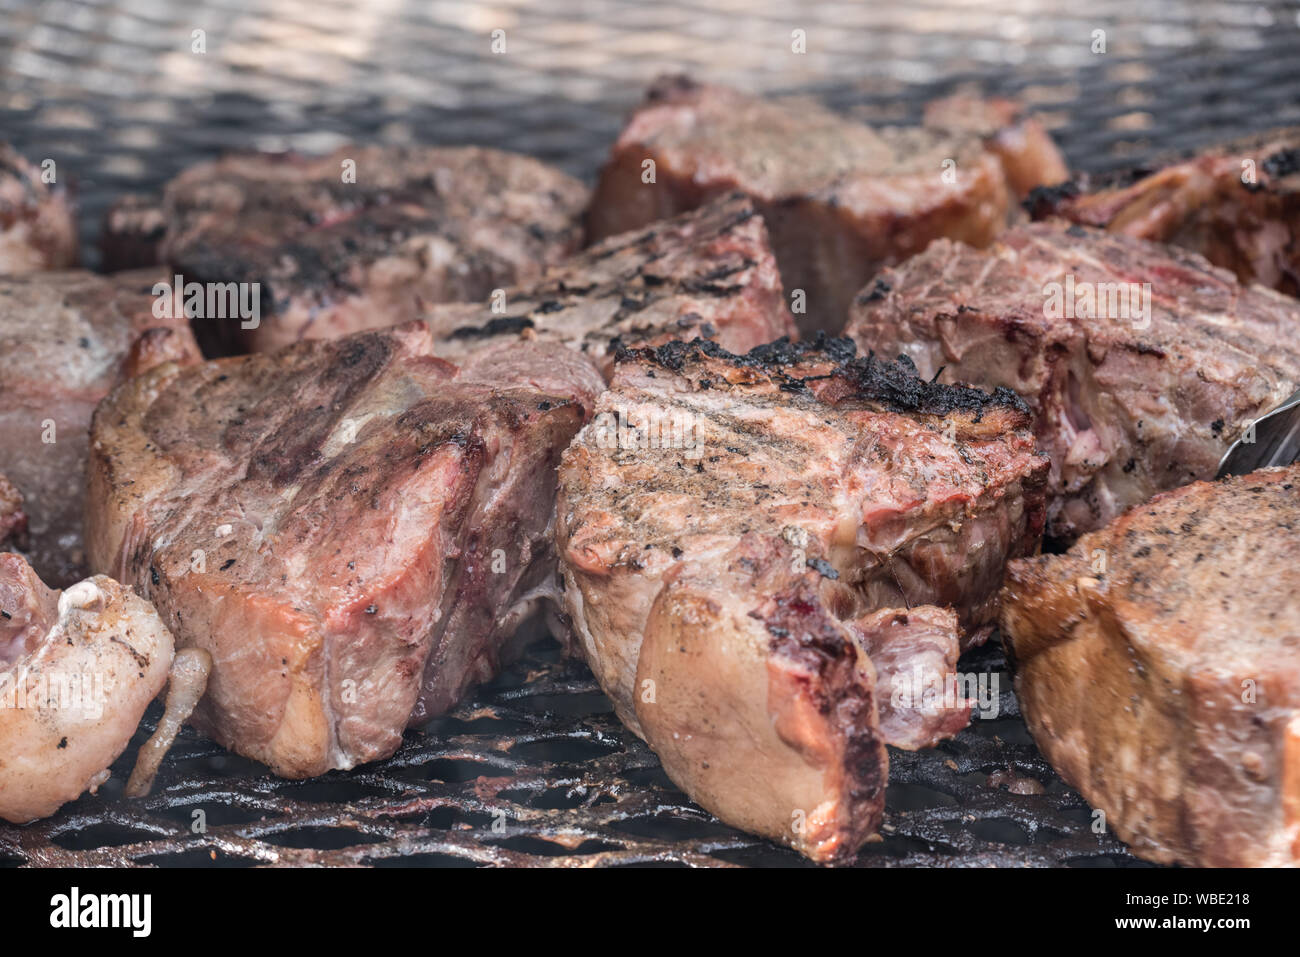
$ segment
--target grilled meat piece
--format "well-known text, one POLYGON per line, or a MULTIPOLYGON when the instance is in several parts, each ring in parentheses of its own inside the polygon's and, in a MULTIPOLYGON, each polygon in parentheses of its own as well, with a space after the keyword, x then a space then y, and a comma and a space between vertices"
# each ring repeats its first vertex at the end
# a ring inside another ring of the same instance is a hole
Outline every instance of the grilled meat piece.
POLYGON ((27 548, 27 518, 24 508, 24 502, 22 494, 4 475, 0 473, 0 549, 7 550, 12 547, 27 548))
POLYGON ((1009 202, 1000 163, 972 134, 919 129, 872 129, 811 104, 781 104, 747 96, 725 87, 698 84, 681 76, 658 80, 623 130, 601 175, 587 214, 588 239, 599 240, 696 207, 720 193, 740 189, 755 199, 769 229, 787 295, 802 289, 807 296, 806 313, 795 317, 804 330, 839 330, 855 291, 881 266, 920 251, 934 237, 947 236, 981 246, 992 240, 1005 223, 1009 202), (647 183, 646 161, 653 161, 654 181, 647 183))
POLYGON ((137 194, 130 194, 121 197, 110 206, 104 216, 100 240, 101 262, 102 270, 111 273, 154 266, 162 262, 161 246, 166 232, 166 218, 160 197, 137 194))
POLYGON ((1063 542, 1100 526, 1159 491, 1213 476, 1226 449, 1258 418, 1300 386, 1300 308, 1294 300, 1259 287, 1245 287, 1195 254, 1077 226, 1033 224, 1010 230, 986 252, 942 240, 904 264, 882 273, 857 299, 846 331, 864 348, 911 356, 922 377, 1011 388, 1023 396, 1035 413, 1039 446, 1052 457, 1048 534, 1063 542))
POLYGON ((979 136, 987 148, 1000 158, 1011 194, 1023 199, 1036 188, 1058 184, 1069 179, 1069 169, 1050 135, 1038 120, 1026 114, 1021 104, 1007 99, 985 99, 970 95, 958 94, 926 104, 923 124, 933 128, 965 131, 979 136))
POLYGON ((77 262, 77 230, 71 203, 63 186, 52 187, 42 180, 42 172, 6 144, 0 143, 0 275, 18 275, 45 270, 68 268, 77 262))
POLYGON ((481 148, 375 147, 347 146, 319 159, 286 154, 240 154, 191 168, 168 184, 163 198, 167 227, 163 256, 187 282, 260 283, 262 316, 256 329, 232 320, 204 322, 201 333, 213 335, 220 349, 243 345, 258 352, 306 338, 326 338, 414 319, 431 303, 487 299, 492 290, 532 279, 579 247, 581 235, 578 219, 587 190, 575 180, 530 158, 481 148))
POLYGON ((1215 264, 1233 271, 1244 282, 1256 282, 1295 295, 1300 294, 1300 127, 1269 132, 1206 150, 1197 155, 1173 158, 1138 169, 1097 177, 1082 175, 1057 186, 1036 191, 1025 204, 1035 218, 1055 216, 1129 236, 1175 244, 1200 253, 1215 264))
POLYGON ((79 582, 62 592, 47 588, 27 563, 17 554, 0 553, 0 818, 20 824, 52 815, 60 806, 101 785, 109 776, 107 769, 126 748, 150 702, 163 689, 173 657, 173 639, 152 607, 116 581, 100 576, 79 582))
POLYGON ((274 353, 213 361, 192 368, 160 367, 118 389, 99 407, 94 420, 87 547, 94 567, 111 571, 152 600, 182 647, 200 647, 213 657, 212 679, 194 723, 221 743, 287 777, 306 777, 388 756, 399 746, 404 728, 450 708, 472 684, 485 680, 530 636, 542 602, 557 588, 551 534, 557 458, 586 418, 604 383, 586 358, 558 344, 517 344, 481 353, 459 368, 434 357, 429 329, 417 322, 333 340, 304 342, 274 353))
POLYGON ((595 417, 563 455, 556 523, 565 606, 576 640, 621 719, 655 749, 675 783, 724 821, 783 841, 818 861, 851 856, 880 821, 886 766, 883 742, 912 748, 932 742, 965 723, 966 713, 913 720, 884 710, 878 677, 955 661, 959 641, 980 642, 995 615, 994 601, 1007 557, 1033 552, 1041 535, 1047 461, 1034 452, 1026 408, 1016 396, 925 383, 907 363, 855 357, 850 341, 821 339, 815 344, 774 343, 738 357, 704 340, 623 352, 595 417), (887 667, 871 666, 873 648, 887 667))
POLYGON ((66 271, 0 279, 0 351, 6 366, 0 378, 0 469, 23 495, 30 536, 28 555, 38 574, 55 586, 67 586, 85 575, 82 533, 88 430, 95 404, 120 382, 159 362, 196 362, 201 357, 186 321, 154 316, 153 273, 127 273, 108 279, 85 272, 66 271))
POLYGON ((1139 856, 1159 862, 1222 867, 1300 865, 1300 536, 1300 464, 1213 483, 1197 483, 1167 492, 1081 540, 1066 554, 1011 562, 1001 613, 1002 633, 1014 658, 1016 695, 1038 747, 1064 778, 1106 814, 1106 822, 1139 856))
POLYGON ((436 336, 438 354, 453 361, 478 350, 504 342, 534 339, 558 341, 584 352, 609 375, 613 360, 607 347, 616 338, 627 344, 659 344, 672 339, 713 338, 726 349, 741 352, 795 332, 762 219, 744 194, 732 193, 691 212, 603 241, 559 266, 550 267, 537 283, 507 291, 502 308, 495 312, 492 304, 450 304, 431 308, 425 316, 436 336))

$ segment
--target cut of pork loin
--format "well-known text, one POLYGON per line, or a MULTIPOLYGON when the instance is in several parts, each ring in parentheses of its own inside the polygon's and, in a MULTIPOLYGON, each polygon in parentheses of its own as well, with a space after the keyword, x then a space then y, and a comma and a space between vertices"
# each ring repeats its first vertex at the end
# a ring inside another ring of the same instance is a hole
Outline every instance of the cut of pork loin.
POLYGON ((784 841, 816 860, 841 860, 853 854, 879 823, 887 765, 883 744, 923 747, 963 726, 969 709, 921 716, 895 713, 885 705, 894 676, 953 665, 961 644, 982 640, 995 615, 994 600, 1007 557, 1033 552, 1041 534, 1047 461, 1034 452, 1026 407, 1015 395, 928 384, 907 363, 855 357, 850 341, 821 339, 813 345, 778 342, 737 357, 704 340, 623 352, 595 417, 563 455, 556 523, 567 623, 620 718, 655 749, 675 783, 728 823, 784 841))
POLYGON ((5 365, 0 377, 0 470, 23 496, 30 535, 28 555, 40 577, 56 586, 69 585, 85 574, 82 528, 88 429, 95 404, 123 380, 161 361, 194 362, 201 358, 188 325, 183 319, 158 318, 153 314, 155 273, 126 273, 108 279, 78 270, 0 279, 0 354, 5 365))
POLYGON ((389 756, 401 743, 403 728, 445 711, 532 635, 542 603, 557 589, 551 529, 558 456, 587 417, 604 383, 592 364, 577 352, 555 343, 517 343, 476 354, 459 368, 435 357, 429 328, 417 322, 333 340, 304 342, 273 353, 213 361, 186 369, 162 366, 118 389, 98 408, 93 427, 88 546, 94 568, 111 571, 153 601, 183 648, 198 647, 212 654, 213 676, 194 723, 226 747, 263 762, 284 777, 305 777, 389 756))
POLYGON ((326 338, 414 319, 432 303, 486 299, 492 290, 531 279, 578 248, 582 236, 578 220, 587 192, 578 181, 529 157, 480 148, 380 147, 346 146, 325 157, 308 158, 292 154, 238 154, 191 168, 169 183, 164 194, 165 237, 162 256, 189 283, 260 283, 262 321, 253 330, 236 320, 204 322, 199 329, 219 346, 265 350, 307 338, 326 338))
POLYGON ((965 131, 979 136, 986 147, 1001 160, 1008 186, 1014 195, 1023 199, 1036 188, 1058 184, 1069 178, 1069 168, 1050 135, 1040 122, 1027 114, 1021 104, 1007 99, 986 99, 969 95, 960 94, 927 103, 924 114, 924 124, 931 128, 965 131))
POLYGON ((1294 295, 1300 294, 1300 126, 1264 133, 1202 151, 1196 155, 1152 163, 1142 168, 1096 177, 1081 175, 1059 186, 1036 191, 1025 205, 1036 218, 1055 216, 1129 236, 1179 245, 1204 255, 1215 264, 1234 271, 1243 282, 1257 282, 1294 295))
POLYGON ((1300 464, 1168 491, 1078 541, 1067 554, 1012 561, 1003 595, 1002 632, 1014 660, 1016 696, 1039 748, 1064 778, 1106 815, 1106 823, 1140 856, 1157 862, 1222 867, 1299 865, 1300 861, 1300 506, 1300 464))
POLYGON ((166 684, 173 657, 173 638, 150 605, 114 580, 99 576, 79 582, 62 592, 49 589, 19 555, 0 552, 0 819, 22 824, 46 816, 107 780, 109 767, 127 746, 150 702, 166 684))
POLYGON ((68 268, 77 262, 77 230, 71 203, 66 190, 60 185, 51 186, 42 180, 42 171, 5 144, 0 143, 0 275, 19 275, 46 270, 68 268))
POLYGON ((884 263, 897 261, 924 248, 933 237, 946 236, 983 246, 1004 227, 1009 203, 1000 161, 973 134, 920 129, 873 129, 811 104, 779 104, 677 76, 659 80, 624 128, 602 173, 587 214, 588 240, 599 240, 696 207, 716 195, 738 189, 755 199, 768 227, 787 294, 802 289, 807 296, 806 313, 795 318, 805 330, 840 329, 854 292, 884 263), (653 161, 654 182, 645 182, 647 161, 653 161))
POLYGON ((1012 229, 984 252, 942 239, 902 265, 884 272, 859 295, 846 331, 863 348, 911 356, 923 378, 1012 388, 1026 399, 1035 414, 1039 445, 1052 459, 1048 532, 1062 543, 1102 525, 1156 492, 1214 475, 1224 451, 1260 416, 1300 387, 1300 304, 1269 289, 1241 286, 1232 275, 1190 252, 1076 226, 1032 224, 1012 229), (1090 290, 1098 306, 1090 319, 1083 294, 1090 290), (1150 283, 1150 299, 1141 298, 1132 283, 1150 283), (1133 289, 1126 319, 1120 289, 1133 289), (1073 319, 1064 307, 1067 296, 1074 302, 1073 319), (1058 291, 1061 310, 1048 305, 1058 291))
POLYGON ((615 338, 626 344, 658 344, 676 338, 712 338, 728 350, 742 352, 795 332, 762 219, 744 194, 732 193, 691 212, 606 240, 548 270, 536 283, 507 291, 501 308, 494 311, 493 303, 443 305, 430 308, 425 317, 434 333, 439 355, 454 361, 476 351, 510 341, 545 340, 561 342, 587 354, 608 376, 613 360, 607 349, 615 338))

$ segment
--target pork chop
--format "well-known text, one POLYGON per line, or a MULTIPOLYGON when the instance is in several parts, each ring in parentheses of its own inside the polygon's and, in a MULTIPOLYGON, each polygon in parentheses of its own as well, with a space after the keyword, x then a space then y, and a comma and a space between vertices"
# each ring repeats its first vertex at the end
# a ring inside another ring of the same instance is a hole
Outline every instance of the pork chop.
POLYGON ((946 236, 983 246, 1003 228, 1009 207, 1001 164, 970 132, 917 129, 873 129, 809 103, 787 104, 763 100, 723 87, 696 83, 682 76, 657 80, 620 135, 599 180, 587 214, 588 240, 599 240, 696 207, 716 195, 738 189, 752 197, 767 223, 787 294, 805 293, 806 313, 796 308, 796 320, 804 330, 839 330, 855 291, 881 266, 920 251, 933 237, 946 236))
POLYGON ((1034 452, 1026 407, 1014 394, 933 385, 918 378, 909 362, 856 357, 850 341, 820 339, 811 345, 778 342, 738 357, 705 340, 622 352, 596 415, 562 457, 556 531, 568 625, 621 719, 659 754, 670 777, 698 802, 728 823, 783 841, 818 861, 849 858, 878 825, 887 770, 884 743, 922 747, 964 726, 968 709, 925 716, 896 714, 883 706, 893 674, 953 665, 961 645, 982 641, 995 615, 994 600, 1008 556, 1032 553, 1041 534, 1047 461, 1034 452))
POLYGON ((50 186, 43 178, 43 171, 26 160, 8 145, 0 143, 0 275, 18 275, 46 270, 68 268, 76 263, 78 251, 76 222, 67 190, 61 185, 50 186))
POLYGON ((447 710, 471 685, 487 679, 531 636, 542 604, 556 589, 551 527, 558 456, 587 417, 604 383, 587 359, 560 344, 530 343, 483 351, 459 368, 435 357, 429 328, 418 322, 337 339, 306 341, 276 352, 214 361, 186 369, 163 365, 117 389, 98 409, 93 425, 88 544, 93 567, 111 571, 153 602, 183 648, 198 647, 211 653, 213 675, 194 723, 226 747, 264 763, 281 776, 301 778, 386 757, 399 747, 403 729, 447 710))
POLYGON ((735 192, 674 218, 607 239, 560 265, 549 267, 537 282, 506 291, 499 303, 448 304, 431 308, 425 316, 436 338, 438 354, 455 362, 474 351, 512 341, 545 340, 564 343, 590 357, 608 376, 614 359, 607 349, 615 338, 626 344, 659 344, 675 338, 712 338, 728 350, 742 352, 795 332, 762 219, 746 196, 735 192))
POLYGON ((154 316, 153 273, 127 273, 108 279, 77 270, 0 279, 0 352, 5 366, 0 378, 0 470, 23 496, 29 533, 28 556, 40 577, 56 586, 67 586, 85 575, 82 527, 88 430, 95 404, 120 382, 161 361, 196 362, 200 357, 188 325, 182 320, 154 316))
POLYGON ((1026 204, 1036 218, 1056 216, 1130 236, 1175 244, 1198 252, 1215 264, 1233 271, 1244 282, 1256 282, 1293 295, 1300 294, 1300 131, 1300 127, 1273 131, 1210 148, 1193 155, 1156 161, 1146 166, 1103 176, 1080 175, 1056 187, 1038 190, 1026 204))
POLYGON ((1156 862, 1220 867, 1300 865, 1300 535, 1300 464, 1168 491, 1078 541, 1068 553, 1010 562, 1001 618, 1003 634, 1014 660, 1016 697, 1039 748, 1064 778, 1105 814, 1105 822, 1140 856, 1156 862))
POLYGON ((435 303, 486 299, 493 290, 532 279, 579 247, 582 232, 578 220, 587 192, 579 182, 531 158, 482 148, 381 147, 353 145, 314 159, 292 154, 238 154, 191 168, 169 183, 164 193, 165 236, 162 255, 187 283, 259 283, 262 316, 255 329, 245 322, 208 322, 200 328, 221 348, 270 349, 305 338, 325 338, 411 320, 435 303))
POLYGON ((1039 445, 1052 459, 1048 532, 1066 544, 1080 533, 1098 528, 1159 491, 1213 476, 1224 452, 1257 418, 1300 387, 1300 304, 1271 290, 1242 285, 1230 274, 1190 252, 1076 226, 1033 224, 1010 230, 985 252, 942 240, 900 266, 882 273, 857 299, 846 331, 864 348, 909 354, 923 377, 1013 389, 1025 398, 1035 415, 1039 445))

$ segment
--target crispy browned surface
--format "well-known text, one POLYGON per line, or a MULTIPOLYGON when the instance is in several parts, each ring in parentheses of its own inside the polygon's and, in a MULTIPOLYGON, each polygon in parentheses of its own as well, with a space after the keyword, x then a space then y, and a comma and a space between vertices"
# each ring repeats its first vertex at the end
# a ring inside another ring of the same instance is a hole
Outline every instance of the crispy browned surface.
POLYGON ((531 280, 578 248, 582 236, 578 219, 587 190, 573 178, 525 156, 474 147, 456 148, 347 146, 320 158, 273 154, 241 154, 191 168, 169 184, 163 198, 167 229, 162 255, 189 282, 260 282, 263 320, 257 329, 244 330, 236 320, 210 324, 214 339, 260 351, 307 338, 326 338, 415 319, 432 303, 486 300, 492 290, 531 280), (344 163, 355 162, 355 182, 343 182, 344 163))
POLYGON ((77 231, 71 203, 62 185, 51 186, 42 181, 42 170, 18 154, 6 144, 0 143, 0 275, 19 275, 46 270, 68 268, 77 262, 77 231))
MULTIPOLYGON (((932 663, 955 655, 962 626, 969 641, 982 640, 1007 556, 1032 552, 1041 533, 1046 462, 1033 451, 1025 407, 1012 395, 929 385, 906 364, 857 359, 847 339, 808 345, 773 344, 738 358, 706 342, 625 353, 592 421, 564 454, 556 523, 566 606, 576 640, 623 721, 657 750, 675 782, 722 819, 789 844, 817 860, 850 857, 878 823, 885 774, 875 672, 865 650, 870 640, 889 641, 889 623, 862 616, 885 607, 901 618, 892 636, 932 663), (909 629, 906 608, 949 604, 957 613, 920 614, 909 629)), ((929 743, 954 731, 950 720, 910 730, 906 720, 891 722, 905 747, 929 743)))
POLYGON ((559 344, 533 344, 483 352, 461 368, 435 358, 427 326, 412 324, 182 369, 164 365, 122 387, 100 406, 94 421, 88 541, 93 567, 112 571, 152 600, 183 646, 208 650, 215 668, 195 722, 225 746, 264 762, 284 777, 305 777, 387 756, 397 748, 406 725, 450 708, 469 686, 493 676, 556 587, 550 528, 558 455, 588 415, 603 382, 587 360, 559 344))
POLYGON ((749 199, 738 193, 724 196, 693 211, 611 238, 547 270, 537 282, 505 291, 503 309, 495 310, 490 302, 433 306, 426 314, 440 355, 453 360, 503 342, 541 340, 563 342, 590 357, 607 375, 612 368, 611 341, 618 338, 626 345, 656 345, 674 339, 709 338, 738 353, 795 332, 763 222, 749 199))
POLYGON ((698 206, 720 193, 738 189, 752 197, 766 220, 787 294, 802 289, 807 295, 807 313, 794 317, 804 330, 839 330, 854 292, 882 265, 918 252, 939 235, 983 245, 992 239, 1004 225, 1009 203, 1000 163, 971 133, 913 129, 873 129, 808 103, 784 104, 758 99, 724 87, 699 84, 681 76, 658 80, 623 130, 602 173, 587 214, 588 239, 598 240, 698 206), (655 161, 655 182, 643 183, 644 161, 655 161), (944 181, 944 160, 955 161, 955 182, 944 181))
POLYGON ((150 702, 164 687, 173 656, 173 639, 149 604, 112 579, 99 576, 80 582, 63 592, 47 588, 20 555, 0 553, 0 709, 0 819, 23 823, 53 814, 59 807, 107 779, 107 769, 125 749, 150 702))
POLYGON ((1300 556, 1300 464, 1215 483, 1198 483, 1165 493, 1079 541, 1067 554, 1012 561, 1003 595, 1002 628, 1016 664, 1016 694, 1036 742, 1061 775, 1106 813, 1108 825, 1141 856, 1157 861, 1212 866, 1296 865, 1300 860, 1300 556))
POLYGON ((153 273, 125 273, 109 279, 72 270, 0 279, 0 355, 5 360, 0 380, 0 469, 23 495, 30 534, 29 557, 39 574, 53 585, 67 585, 85 574, 82 528, 87 432, 96 403, 127 377, 161 361, 194 362, 201 358, 186 320, 154 317, 153 273))
POLYGON ((1142 169, 1096 178, 1081 176, 1058 188, 1042 190, 1031 196, 1027 205, 1037 218, 1056 216, 1130 236, 1175 244, 1198 252, 1217 265, 1232 270, 1243 282, 1257 282, 1294 295, 1300 292, 1300 128, 1281 129, 1205 150, 1192 157, 1153 163, 1142 169))
POLYGON ((882 273, 857 299, 846 331, 863 348, 912 357, 923 377, 1011 388, 1023 396, 1035 413, 1038 444, 1052 459, 1048 534, 1065 541, 1102 525, 1158 491, 1215 475, 1220 457, 1251 422, 1300 387, 1300 303, 1267 289, 1241 286, 1231 274, 1188 252, 1076 226, 1035 224, 1011 229, 985 252, 942 240, 904 264, 882 273), (1049 318, 1045 309, 1048 283, 1065 283, 1071 275, 1077 284, 1151 283, 1150 325, 1108 312, 1095 318, 1049 318))

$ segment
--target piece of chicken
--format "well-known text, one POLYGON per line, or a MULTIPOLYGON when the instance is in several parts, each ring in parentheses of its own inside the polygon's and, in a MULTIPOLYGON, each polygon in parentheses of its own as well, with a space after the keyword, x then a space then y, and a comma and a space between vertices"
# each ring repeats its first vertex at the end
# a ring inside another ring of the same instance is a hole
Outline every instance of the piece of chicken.
MULTIPOLYGON (((21 556, 0 553, 0 818, 20 824, 51 815, 63 805, 107 781, 109 767, 128 745, 149 703, 165 687, 173 660, 173 638, 151 606, 112 578, 97 576, 78 582, 62 592, 47 588, 21 556)), ((178 724, 186 716, 170 704, 160 728, 178 724)))

